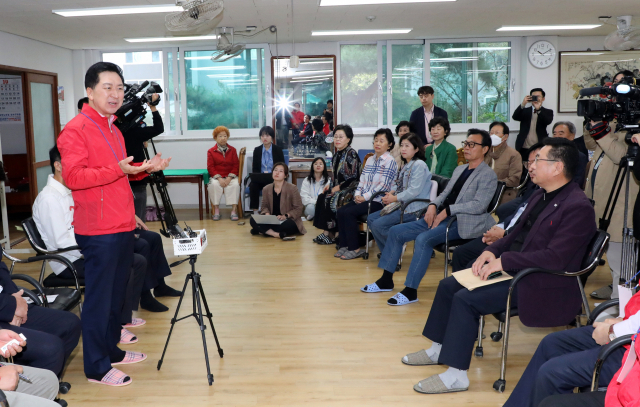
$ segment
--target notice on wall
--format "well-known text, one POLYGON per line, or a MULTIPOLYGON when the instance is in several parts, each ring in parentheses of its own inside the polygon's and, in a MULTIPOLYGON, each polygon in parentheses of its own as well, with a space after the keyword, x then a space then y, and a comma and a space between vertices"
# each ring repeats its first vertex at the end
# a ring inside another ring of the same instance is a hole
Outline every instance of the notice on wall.
POLYGON ((5 79, 0 79, 0 122, 10 122, 23 123, 23 109, 22 86, 21 78, 7 78, 5 79))

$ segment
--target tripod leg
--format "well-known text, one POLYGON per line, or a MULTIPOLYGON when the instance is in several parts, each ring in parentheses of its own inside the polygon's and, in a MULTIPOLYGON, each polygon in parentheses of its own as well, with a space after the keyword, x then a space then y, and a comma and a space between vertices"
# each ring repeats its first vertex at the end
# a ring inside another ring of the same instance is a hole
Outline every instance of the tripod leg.
POLYGON ((207 370, 207 377, 209 385, 211 386, 214 380, 212 373, 211 375, 209 360, 208 352, 205 335, 205 331, 206 327, 204 324, 201 302, 199 287, 201 287, 200 280, 199 281, 200 275, 194 272, 193 282, 195 302, 197 305, 198 310, 198 314, 199 321, 203 344, 204 351, 205 355, 205 359, 207 370))
POLYGON ((188 274, 185 279, 185 281, 177 307, 173 318, 171 321, 171 326, 165 345, 161 358, 158 363, 157 370, 160 370, 170 339, 173 329, 177 320, 178 315, 181 305, 188 283, 191 278, 191 274, 188 274))
POLYGON ((200 280, 198 280, 198 286, 204 307, 205 307, 206 315, 208 317, 217 347, 219 355, 222 358, 224 354, 222 349, 220 346, 218 338, 215 329, 212 319, 212 315, 209 309, 205 294, 202 288, 202 286, 200 280))

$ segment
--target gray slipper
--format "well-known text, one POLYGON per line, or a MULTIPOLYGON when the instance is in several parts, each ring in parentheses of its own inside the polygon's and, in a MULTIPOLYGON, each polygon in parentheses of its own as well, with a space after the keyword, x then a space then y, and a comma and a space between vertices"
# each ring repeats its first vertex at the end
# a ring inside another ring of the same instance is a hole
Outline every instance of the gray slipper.
POLYGON ((613 285, 607 285, 596 290, 591 293, 590 296, 595 299, 605 300, 609 300, 611 297, 613 291, 612 286, 613 285))
POLYGON ((420 350, 420 351, 408 354, 401 359, 402 363, 413 366, 437 365, 438 363, 431 360, 425 350, 420 350))
POLYGON ((361 251, 346 251, 340 258, 343 260, 349 260, 357 258, 364 256, 365 252, 364 250, 359 250, 361 251))
POLYGON ((341 247, 334 255, 334 257, 338 258, 345 254, 348 250, 348 248, 346 247, 341 247))
POLYGON ((442 381, 439 375, 433 375, 419 382, 414 386, 414 390, 421 393, 426 394, 442 394, 446 393, 459 392, 468 390, 468 388, 460 388, 448 389, 442 381))
POLYGON ((217 221, 219 221, 221 219, 221 215, 219 214, 215 214, 212 216, 212 220, 217 221))

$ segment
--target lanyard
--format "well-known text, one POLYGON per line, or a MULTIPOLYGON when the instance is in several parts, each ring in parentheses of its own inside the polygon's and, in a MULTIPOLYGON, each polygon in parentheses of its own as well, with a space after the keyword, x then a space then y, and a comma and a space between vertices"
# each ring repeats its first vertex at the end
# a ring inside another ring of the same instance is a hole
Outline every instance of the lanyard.
MULTIPOLYGON (((97 123, 87 115, 84 113, 80 113, 82 114, 94 123, 100 132, 103 136, 106 142, 109 146, 117 162, 121 162, 120 161, 114 150, 106 137, 97 123)), ((126 156, 123 149, 121 144, 118 138, 116 136, 116 138, 121 149, 121 151, 123 155, 123 160, 126 159, 126 156)))

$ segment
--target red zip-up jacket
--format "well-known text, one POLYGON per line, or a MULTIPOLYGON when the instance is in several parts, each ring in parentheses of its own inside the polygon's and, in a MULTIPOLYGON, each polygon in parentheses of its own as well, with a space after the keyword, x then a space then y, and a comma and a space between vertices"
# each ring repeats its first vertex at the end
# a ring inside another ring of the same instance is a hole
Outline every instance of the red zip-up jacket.
POLYGON ((81 235, 101 235, 132 231, 135 227, 133 196, 127 177, 119 167, 119 162, 127 157, 123 136, 115 125, 92 108, 86 103, 81 113, 66 124, 57 141, 62 159, 62 175, 66 185, 71 190, 74 201, 74 232, 81 235))
POLYGON ((219 151, 217 143, 215 146, 208 150, 207 157, 207 167, 209 175, 212 179, 215 175, 219 175, 223 178, 229 177, 229 174, 239 175, 239 161, 235 147, 228 145, 228 149, 224 155, 219 151))

